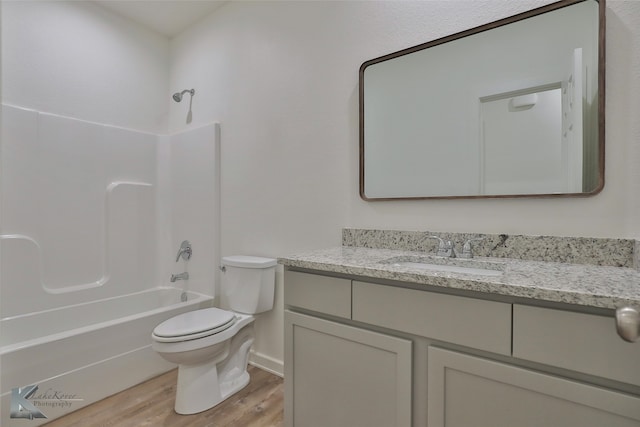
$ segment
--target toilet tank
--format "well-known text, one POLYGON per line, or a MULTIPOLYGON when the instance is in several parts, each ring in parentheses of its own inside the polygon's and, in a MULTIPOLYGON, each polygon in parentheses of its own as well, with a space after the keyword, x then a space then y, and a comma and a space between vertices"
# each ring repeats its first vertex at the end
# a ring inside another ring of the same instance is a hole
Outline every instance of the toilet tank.
POLYGON ((241 255, 222 257, 222 291, 227 297, 230 309, 237 312, 249 314, 256 314, 273 309, 275 281, 276 259, 241 255))

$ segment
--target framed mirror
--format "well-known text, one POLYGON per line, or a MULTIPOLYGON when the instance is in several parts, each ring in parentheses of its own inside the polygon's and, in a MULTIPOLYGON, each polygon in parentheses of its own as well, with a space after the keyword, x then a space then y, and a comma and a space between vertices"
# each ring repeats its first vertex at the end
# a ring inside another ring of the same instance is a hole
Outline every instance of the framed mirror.
POLYGON ((367 201, 404 199, 580 196, 597 194, 604 187, 604 126, 605 0, 564 0, 488 24, 364 62, 360 68, 360 196, 367 201))

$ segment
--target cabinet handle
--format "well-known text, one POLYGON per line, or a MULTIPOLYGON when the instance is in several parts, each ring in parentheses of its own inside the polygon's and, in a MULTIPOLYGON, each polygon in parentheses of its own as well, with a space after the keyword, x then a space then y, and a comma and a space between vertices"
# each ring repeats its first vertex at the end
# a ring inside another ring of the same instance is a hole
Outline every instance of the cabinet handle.
POLYGON ((616 311, 616 326, 618 334, 626 341, 631 342, 637 341, 640 335, 640 311, 633 307, 628 306, 619 308, 616 311))

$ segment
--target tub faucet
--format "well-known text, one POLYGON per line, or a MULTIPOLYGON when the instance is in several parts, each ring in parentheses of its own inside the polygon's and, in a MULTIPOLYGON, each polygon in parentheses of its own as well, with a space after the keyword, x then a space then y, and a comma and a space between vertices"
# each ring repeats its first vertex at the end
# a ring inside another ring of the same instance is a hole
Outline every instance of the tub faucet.
POLYGON ((178 280, 187 280, 189 279, 189 275, 188 272, 184 272, 182 273, 176 274, 172 274, 170 280, 170 282, 174 282, 178 280))

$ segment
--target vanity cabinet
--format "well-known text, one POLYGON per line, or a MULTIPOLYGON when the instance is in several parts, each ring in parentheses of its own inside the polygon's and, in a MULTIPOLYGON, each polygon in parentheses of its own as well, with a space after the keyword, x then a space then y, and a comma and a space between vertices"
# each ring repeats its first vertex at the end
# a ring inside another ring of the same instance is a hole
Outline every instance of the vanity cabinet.
POLYGON ((380 426, 446 427, 557 426, 640 427, 640 345, 626 343, 616 336, 613 319, 609 317, 509 302, 415 289, 409 285, 367 282, 346 277, 333 277, 307 272, 285 270, 285 426, 290 427, 321 426, 325 427, 380 426))

